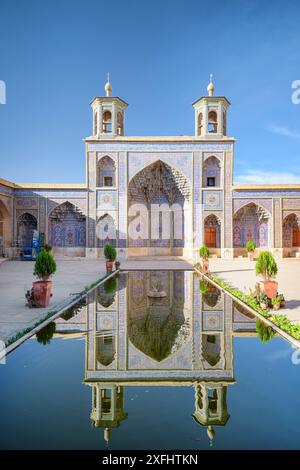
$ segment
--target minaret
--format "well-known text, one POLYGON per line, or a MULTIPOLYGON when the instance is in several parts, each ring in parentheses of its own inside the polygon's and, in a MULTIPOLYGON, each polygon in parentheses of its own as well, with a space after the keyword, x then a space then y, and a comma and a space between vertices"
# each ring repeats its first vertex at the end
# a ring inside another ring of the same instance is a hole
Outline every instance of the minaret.
POLYGON ((104 88, 105 92, 105 96, 100 96, 96 97, 92 100, 91 105, 93 112, 93 136, 97 139, 110 139, 115 138, 124 134, 124 124, 125 110, 128 105, 127 103, 117 96, 112 96, 112 86, 110 82, 110 77, 108 72, 107 77, 107 81, 104 88))
POLYGON ((201 97, 193 103, 193 105, 195 112, 195 136, 207 139, 212 139, 217 140, 227 136, 227 110, 230 105, 230 103, 225 96, 214 96, 215 88, 213 81, 213 75, 210 73, 210 80, 207 89, 208 96, 201 97))
POLYGON ((127 418, 128 414, 124 410, 125 403, 124 390, 122 386, 102 384, 103 383, 96 383, 92 385, 93 389, 92 396, 92 404, 91 419, 95 427, 102 427, 104 430, 104 438, 107 448, 112 435, 112 429, 119 427, 120 423, 127 418))

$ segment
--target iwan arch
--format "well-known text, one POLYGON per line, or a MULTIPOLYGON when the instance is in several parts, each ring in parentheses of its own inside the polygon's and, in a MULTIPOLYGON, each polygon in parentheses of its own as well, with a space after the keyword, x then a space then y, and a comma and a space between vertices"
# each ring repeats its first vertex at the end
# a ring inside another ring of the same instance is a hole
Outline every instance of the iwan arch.
POLYGON ((207 88, 208 94, 193 102, 195 117, 195 131, 193 136, 135 137, 125 135, 125 117, 127 102, 116 96, 112 96, 112 87, 108 80, 105 86, 105 96, 95 97, 91 103, 93 123, 92 135, 85 139, 87 180, 85 184, 17 184, 0 179, 0 252, 5 256, 14 256, 21 246, 30 246, 33 233, 38 233, 41 243, 48 242, 53 246, 54 252, 72 256, 98 257, 102 255, 104 243, 111 242, 117 247, 119 258, 146 256, 183 256, 190 259, 197 259, 198 249, 202 243, 206 243, 214 255, 229 258, 245 254, 245 244, 248 239, 253 239, 259 249, 270 249, 277 257, 294 256, 300 251, 300 185, 233 185, 233 160, 235 139, 227 135, 227 114, 230 104, 226 97, 215 95, 212 79, 207 88))

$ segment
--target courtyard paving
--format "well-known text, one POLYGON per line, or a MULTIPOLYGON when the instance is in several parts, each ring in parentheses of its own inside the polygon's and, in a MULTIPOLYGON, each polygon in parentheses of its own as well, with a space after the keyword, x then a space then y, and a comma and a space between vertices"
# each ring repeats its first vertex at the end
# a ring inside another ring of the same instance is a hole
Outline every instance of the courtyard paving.
MULTIPOLYGON (((278 268, 278 273, 277 277, 279 293, 283 293, 286 299, 286 304, 285 308, 280 310, 280 314, 285 315, 292 321, 300 324, 300 259, 292 258, 292 259, 277 260, 278 268)), ((245 292, 254 288, 256 282, 261 279, 255 275, 255 261, 251 262, 247 258, 237 259, 232 260, 214 259, 210 259, 210 271, 220 279, 237 288, 245 292)))
POLYGON ((103 276, 106 272, 104 260, 95 259, 73 258, 66 258, 62 259, 57 259, 57 271, 53 278, 53 295, 48 308, 34 308, 30 309, 25 306, 25 294, 27 290, 31 288, 32 282, 37 279, 33 276, 34 261, 6 261, 0 264, 0 291, 1 295, 0 310, 0 340, 5 341, 12 337, 17 333, 33 325, 50 311, 69 298, 72 299, 70 294, 82 291, 86 285, 90 284, 103 276))

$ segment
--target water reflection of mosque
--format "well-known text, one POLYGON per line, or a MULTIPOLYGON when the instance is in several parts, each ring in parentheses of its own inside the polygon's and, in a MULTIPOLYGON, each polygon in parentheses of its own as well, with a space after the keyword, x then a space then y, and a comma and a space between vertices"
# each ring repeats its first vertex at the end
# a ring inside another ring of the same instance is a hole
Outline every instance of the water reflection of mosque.
POLYGON ((216 426, 224 426, 230 417, 227 408, 227 386, 234 383, 232 340, 234 335, 255 335, 254 319, 241 309, 228 297, 212 286, 203 294, 199 289, 199 278, 192 271, 135 271, 120 274, 116 284, 103 285, 89 295, 84 328, 87 332, 86 347, 85 383, 92 387, 92 407, 91 418, 94 426, 104 428, 104 437, 107 443, 111 436, 112 429, 118 427, 122 420, 126 419, 124 389, 130 386, 193 386, 195 391, 195 405, 193 417, 197 423, 207 427, 207 434, 212 444, 216 426), (153 285, 159 283, 167 295, 158 299, 147 296, 153 285))

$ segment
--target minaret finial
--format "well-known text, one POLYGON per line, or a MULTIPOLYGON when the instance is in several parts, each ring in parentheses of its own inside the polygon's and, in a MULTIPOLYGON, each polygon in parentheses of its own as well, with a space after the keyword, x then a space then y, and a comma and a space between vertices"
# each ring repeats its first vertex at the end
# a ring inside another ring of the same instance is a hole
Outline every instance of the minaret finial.
POLYGON ((112 88, 111 84, 110 83, 110 75, 108 71, 107 76, 107 81, 105 85, 105 88, 106 96, 111 96, 112 88))
POLYGON ((207 88, 208 94, 209 96, 213 96, 214 92, 213 76, 212 72, 211 74, 210 72, 210 82, 207 88))

